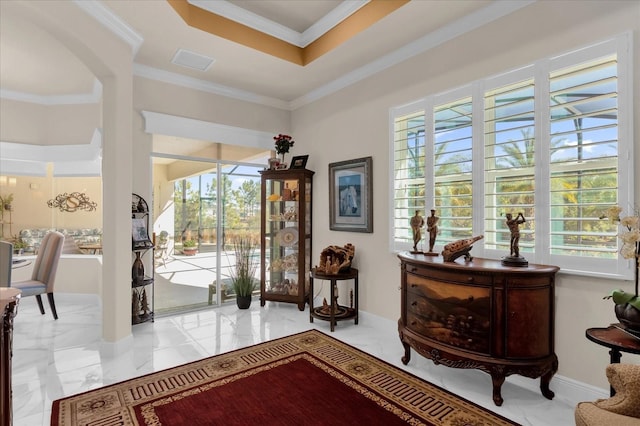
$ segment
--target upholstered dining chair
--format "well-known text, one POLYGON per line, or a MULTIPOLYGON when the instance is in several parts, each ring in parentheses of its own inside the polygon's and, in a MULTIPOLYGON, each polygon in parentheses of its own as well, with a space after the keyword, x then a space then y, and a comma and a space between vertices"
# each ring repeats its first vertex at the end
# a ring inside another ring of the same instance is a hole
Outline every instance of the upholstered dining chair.
POLYGON ((41 314, 45 314, 43 305, 41 295, 47 293, 49 304, 55 320, 58 319, 53 293, 58 263, 64 243, 64 234, 53 231, 46 234, 41 243, 35 262, 31 279, 11 283, 11 287, 19 289, 22 291, 21 297, 36 296, 37 301, 41 314))
POLYGON ((0 241, 0 287, 9 287, 11 280, 12 260, 13 248, 13 244, 5 241, 0 241))

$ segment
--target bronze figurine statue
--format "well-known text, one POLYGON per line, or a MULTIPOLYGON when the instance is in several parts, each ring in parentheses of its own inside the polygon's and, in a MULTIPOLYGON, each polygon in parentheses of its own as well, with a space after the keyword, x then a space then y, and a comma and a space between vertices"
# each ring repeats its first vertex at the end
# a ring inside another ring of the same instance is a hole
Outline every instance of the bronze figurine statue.
POLYGON ((510 244, 510 256, 504 257, 502 260, 502 264, 508 266, 528 266, 528 262, 524 258, 520 256, 519 249, 520 230, 519 226, 527 221, 521 211, 514 219, 511 213, 506 213, 506 223, 511 233, 510 244))
POLYGON ((410 223, 413 235, 413 240, 414 244, 412 253, 421 253, 417 250, 417 246, 420 241, 422 237, 422 228, 425 223, 423 218, 420 214, 420 210, 416 210, 415 215, 411 218, 410 223))
POLYGON ((427 219, 427 230, 429 233, 429 254, 437 255, 438 254, 433 252, 436 238, 438 231, 438 226, 437 226, 439 219, 435 214, 435 209, 431 209, 431 215, 427 219))

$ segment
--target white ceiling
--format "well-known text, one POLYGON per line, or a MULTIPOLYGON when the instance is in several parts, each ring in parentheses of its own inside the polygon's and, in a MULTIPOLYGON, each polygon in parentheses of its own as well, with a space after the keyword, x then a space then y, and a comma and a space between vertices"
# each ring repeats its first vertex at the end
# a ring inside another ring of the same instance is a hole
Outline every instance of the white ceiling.
MULTIPOLYGON (((161 74, 165 78, 197 83, 201 87, 236 97, 250 99, 287 109, 291 109, 318 98, 478 26, 483 25, 507 13, 527 5, 529 1, 461 0, 413 0, 306 66, 301 66, 188 26, 166 1, 78 0, 46 0, 51 1, 74 1, 81 7, 103 15, 111 13, 140 37, 141 41, 134 59, 135 74, 155 78, 161 74), (170 63, 179 48, 216 59, 205 73, 170 63)), ((100 96, 95 78, 67 49, 41 29, 24 20, 11 4, 15 1, 0 1, 0 96, 52 104, 81 96, 100 96)), ((268 28, 287 27, 288 31, 302 34, 319 21, 336 20, 331 14, 338 8, 344 8, 363 1, 321 0, 231 0, 190 0, 195 5, 219 5, 241 12, 238 19, 257 19, 268 28)))

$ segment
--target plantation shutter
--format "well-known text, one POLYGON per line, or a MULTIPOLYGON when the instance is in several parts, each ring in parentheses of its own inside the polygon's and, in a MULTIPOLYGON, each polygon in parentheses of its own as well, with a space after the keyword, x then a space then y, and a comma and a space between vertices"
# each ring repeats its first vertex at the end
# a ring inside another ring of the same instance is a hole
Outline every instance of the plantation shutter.
POLYGON ((394 235, 395 244, 413 244, 413 237, 410 225, 410 219, 418 209, 424 217, 425 201, 425 117, 424 110, 397 116, 394 119, 393 147, 394 171, 393 201, 394 235))
POLYGON ((533 252, 534 236, 533 231, 535 224, 534 200, 535 146, 535 103, 533 78, 497 88, 485 93, 484 105, 485 189, 485 244, 488 249, 510 250, 510 232, 506 224, 506 214, 510 213, 515 217, 522 212, 528 223, 520 227, 520 248, 522 252, 533 252))
POLYGON ((467 97, 453 102, 437 106, 434 109, 434 182, 434 206, 440 219, 438 225, 439 231, 438 244, 444 244, 459 239, 472 237, 472 144, 473 140, 472 111, 472 97, 467 97))
POLYGON ((550 157, 551 190, 550 199, 550 241, 552 254, 615 258, 617 254, 616 226, 599 219, 607 207, 618 204, 618 105, 617 64, 615 54, 600 59, 550 72, 550 94, 549 105, 551 146, 550 157))

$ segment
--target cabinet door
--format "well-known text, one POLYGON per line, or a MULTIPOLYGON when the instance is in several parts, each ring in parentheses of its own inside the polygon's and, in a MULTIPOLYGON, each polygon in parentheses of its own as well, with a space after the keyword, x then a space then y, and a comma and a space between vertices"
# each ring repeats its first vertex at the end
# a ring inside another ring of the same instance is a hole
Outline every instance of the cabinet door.
POLYGON ((269 293, 287 295, 292 293, 297 294, 298 257, 298 244, 299 238, 298 225, 298 207, 297 196, 292 195, 292 183, 284 180, 274 179, 266 179, 267 201, 263 207, 266 211, 264 241, 266 252, 266 274, 265 291, 269 293))
POLYGON ((551 319, 550 286, 536 288, 508 288, 507 293, 506 332, 506 358, 535 358, 547 356, 551 353, 551 338, 550 323, 551 319))
POLYGON ((491 287, 480 287, 439 281, 407 273, 407 327, 424 336, 450 346, 484 354, 490 354, 491 323, 491 287))

